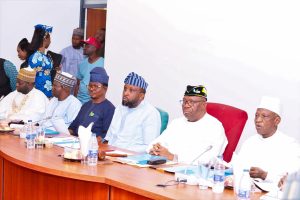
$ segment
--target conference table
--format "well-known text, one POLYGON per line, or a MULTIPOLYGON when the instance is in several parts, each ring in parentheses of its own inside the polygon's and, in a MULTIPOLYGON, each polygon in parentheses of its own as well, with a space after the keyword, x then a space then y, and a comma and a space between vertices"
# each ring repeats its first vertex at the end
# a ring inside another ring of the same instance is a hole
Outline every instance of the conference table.
MULTIPOLYGON (((211 189, 205 190, 201 190, 196 186, 192 186, 181 183, 177 185, 165 187, 158 187, 157 184, 162 184, 174 179, 174 174, 163 172, 149 168, 142 168, 110 161, 111 160, 99 161, 97 166, 89 166, 76 162, 65 161, 60 155, 63 153, 63 148, 56 146, 52 148, 36 149, 26 149, 24 140, 9 133, 0 133, 0 190, 1 199, 8 200, 54 200, 58 199, 65 200, 100 200, 104 199, 123 200, 128 199, 132 200, 157 199, 180 199, 187 200, 191 199, 216 200, 236 199, 233 190, 229 190, 225 189, 223 193, 219 194, 212 193, 211 189)), ((254 193, 250 199, 259 199, 261 193, 254 193)), ((107 145, 99 146, 102 150, 115 148, 107 145)))

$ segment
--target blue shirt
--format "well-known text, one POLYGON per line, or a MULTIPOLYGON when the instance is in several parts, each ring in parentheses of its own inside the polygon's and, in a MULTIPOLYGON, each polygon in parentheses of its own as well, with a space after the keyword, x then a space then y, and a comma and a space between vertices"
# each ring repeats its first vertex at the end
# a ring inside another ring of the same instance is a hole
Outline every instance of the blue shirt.
POLYGON ((6 76, 9 78, 11 89, 12 91, 16 90, 16 81, 18 73, 14 64, 13 65, 10 61, 6 60, 4 62, 4 68, 6 76))
POLYGON ((92 64, 88 62, 88 58, 85 58, 81 64, 80 63, 77 75, 77 79, 81 80, 80 81, 79 89, 78 92, 77 97, 81 102, 83 104, 89 101, 90 100, 90 96, 88 92, 87 85, 89 84, 90 78, 90 71, 96 67, 104 67, 104 58, 100 57, 98 60, 93 63, 92 64))
POLYGON ((78 136, 78 129, 80 125, 81 125, 87 128, 90 123, 94 122, 94 124, 92 128, 92 133, 94 133, 98 136, 105 137, 113 116, 115 108, 113 104, 108 100, 107 99, 102 102, 97 104, 96 104, 91 101, 89 101, 82 106, 78 114, 75 119, 68 128, 74 131, 74 135, 78 136))
POLYGON ((63 57, 61 64, 62 66, 62 71, 65 72, 69 73, 75 77, 76 77, 78 72, 78 68, 79 64, 83 61, 84 57, 83 52, 83 48, 75 49, 72 45, 63 49, 60 53, 63 57))
POLYGON ((36 74, 35 85, 36 88, 41 91, 48 97, 52 97, 52 86, 51 75, 50 73, 53 67, 53 64, 49 58, 44 54, 38 51, 37 51, 29 57, 28 62, 29 66, 34 69, 36 70, 36 74))

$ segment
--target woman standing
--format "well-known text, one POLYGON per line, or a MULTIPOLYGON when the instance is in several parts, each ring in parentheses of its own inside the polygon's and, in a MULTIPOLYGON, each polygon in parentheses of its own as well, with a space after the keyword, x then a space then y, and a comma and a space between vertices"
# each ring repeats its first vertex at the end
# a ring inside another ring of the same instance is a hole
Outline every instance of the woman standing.
POLYGON ((49 46, 51 42, 50 34, 52 31, 52 27, 44 25, 39 24, 35 26, 35 30, 33 35, 32 40, 29 46, 29 51, 35 52, 28 58, 28 63, 30 67, 36 70, 36 72, 35 87, 40 90, 48 97, 52 97, 52 85, 51 76, 50 74, 53 67, 53 64, 51 60, 45 53, 45 51, 49 46))
POLYGON ((29 43, 27 39, 25 38, 23 38, 19 43, 17 47, 18 56, 20 60, 25 61, 21 64, 20 68, 23 68, 28 67, 28 58, 30 55, 28 47, 29 49, 29 43))

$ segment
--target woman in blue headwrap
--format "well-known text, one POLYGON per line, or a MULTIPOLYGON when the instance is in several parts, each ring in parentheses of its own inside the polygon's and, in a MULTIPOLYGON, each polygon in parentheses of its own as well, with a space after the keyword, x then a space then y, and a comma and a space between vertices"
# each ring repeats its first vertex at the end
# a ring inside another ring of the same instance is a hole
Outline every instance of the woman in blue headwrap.
POLYGON ((53 67, 53 65, 52 61, 45 53, 45 51, 49 46, 51 42, 50 34, 52 31, 52 27, 44 25, 39 24, 35 26, 35 30, 29 48, 30 51, 35 52, 29 57, 28 61, 28 65, 32 68, 36 70, 36 72, 35 87, 40 90, 48 97, 52 97, 52 87, 51 74, 50 74, 53 67))

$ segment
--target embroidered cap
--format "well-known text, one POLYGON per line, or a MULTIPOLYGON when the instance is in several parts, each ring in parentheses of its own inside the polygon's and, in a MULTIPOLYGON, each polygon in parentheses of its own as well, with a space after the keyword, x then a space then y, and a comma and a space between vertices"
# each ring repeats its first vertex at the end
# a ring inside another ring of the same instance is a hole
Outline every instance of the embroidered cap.
POLYGON ((258 107, 256 108, 261 108, 266 109, 275 113, 279 115, 280 117, 281 111, 281 106, 280 99, 278 98, 267 96, 263 96, 258 107))
POLYGON ((51 26, 44 25, 40 24, 38 24, 34 26, 36 30, 37 29, 42 29, 46 32, 48 33, 52 33, 52 31, 53 27, 51 26))
POLYGON ((90 82, 99 82, 99 83, 108 85, 109 80, 109 76, 107 75, 106 70, 102 67, 95 67, 92 71, 91 69, 90 76, 90 82))
POLYGON ((35 70, 29 67, 25 68, 21 68, 19 71, 17 78, 24 81, 28 82, 33 83, 35 82, 36 72, 35 70))
POLYGON ((55 76, 54 81, 56 81, 60 83, 65 86, 69 87, 73 87, 76 83, 76 78, 71 75, 71 74, 64 72, 57 72, 55 76))
POLYGON ((84 35, 84 30, 80 28, 77 28, 73 30, 73 35, 77 35, 83 37, 84 35))
POLYGON ((96 38, 92 37, 90 37, 85 41, 83 40, 82 42, 86 44, 92 45, 93 46, 97 48, 98 50, 100 47, 100 45, 96 38))
POLYGON ((184 96, 195 96, 204 97, 207 101, 207 92, 206 88, 202 85, 194 86, 188 85, 186 90, 184 96))
POLYGON ((127 84, 139 87, 145 90, 147 89, 148 84, 144 79, 144 78, 133 72, 131 72, 131 74, 130 72, 126 78, 125 77, 124 83, 127 84))

